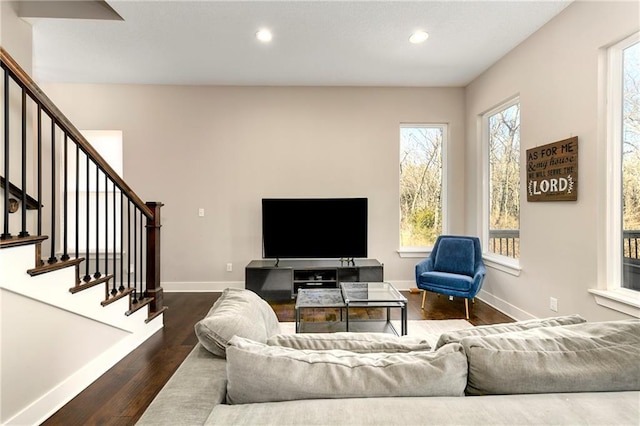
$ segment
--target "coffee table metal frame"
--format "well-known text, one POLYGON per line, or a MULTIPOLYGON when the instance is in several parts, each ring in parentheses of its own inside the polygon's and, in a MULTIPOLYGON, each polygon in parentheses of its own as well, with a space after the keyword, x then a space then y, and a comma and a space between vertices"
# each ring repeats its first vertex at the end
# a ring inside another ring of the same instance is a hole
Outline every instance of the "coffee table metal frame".
POLYGON ((349 321, 349 312, 350 308, 386 308, 387 313, 386 318, 386 326, 390 327, 396 335, 407 335, 407 300, 392 284, 385 282, 341 282, 340 285, 343 297, 346 307, 346 328, 348 332, 350 328, 349 321), (400 308, 401 312, 401 328, 400 334, 391 321, 391 317, 390 312, 391 308, 400 308))

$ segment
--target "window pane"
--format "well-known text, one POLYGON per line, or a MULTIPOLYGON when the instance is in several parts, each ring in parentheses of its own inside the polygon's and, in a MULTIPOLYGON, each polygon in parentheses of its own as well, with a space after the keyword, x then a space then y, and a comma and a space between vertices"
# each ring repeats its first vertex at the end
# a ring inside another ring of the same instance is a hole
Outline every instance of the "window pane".
POLYGON ((489 216, 489 244, 488 251, 510 257, 519 258, 519 244, 520 176, 519 166, 520 152, 520 107, 519 102, 488 117, 489 145, 489 216))
POLYGON ((623 114, 622 133, 623 137, 622 150, 622 192, 623 206, 622 210, 623 238, 623 287, 632 289, 640 290, 640 188, 640 42, 635 44, 623 50, 623 114))
POLYGON ((437 238, 442 232, 442 161, 443 143, 446 131, 444 125, 438 126, 403 126, 400 130, 400 207, 401 211, 400 240, 401 247, 425 247, 432 246, 437 238))

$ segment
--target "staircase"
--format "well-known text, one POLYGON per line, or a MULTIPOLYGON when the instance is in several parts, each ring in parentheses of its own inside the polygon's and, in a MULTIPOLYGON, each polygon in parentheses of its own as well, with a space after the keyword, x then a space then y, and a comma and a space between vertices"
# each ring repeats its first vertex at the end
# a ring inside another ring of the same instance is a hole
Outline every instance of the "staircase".
POLYGON ((2 207, 0 218, 0 314, 2 363, 0 369, 0 424, 39 424, 126 355, 162 328, 164 311, 160 278, 160 202, 144 202, 111 167, 4 49, 0 47, 2 103, 0 107, 0 200, 2 207))

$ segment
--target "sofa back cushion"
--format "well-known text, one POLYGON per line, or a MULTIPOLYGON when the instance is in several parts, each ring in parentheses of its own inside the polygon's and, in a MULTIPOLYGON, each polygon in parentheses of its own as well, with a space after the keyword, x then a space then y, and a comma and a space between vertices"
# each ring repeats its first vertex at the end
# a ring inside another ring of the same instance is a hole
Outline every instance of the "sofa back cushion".
POLYGON ((461 340, 468 359, 469 371, 467 393, 473 395, 539 393, 618 391, 640 390, 640 319, 597 323, 586 323, 557 327, 544 327, 518 332, 465 338, 461 340))
POLYGON ((473 277, 475 270, 475 250, 473 241, 470 239, 450 237, 452 238, 442 238, 438 245, 434 265, 434 270, 440 272, 445 272, 454 274, 465 275, 473 277))
POLYGON ((587 321, 579 315, 568 315, 566 316, 536 319, 514 322, 509 322, 501 324, 483 325, 466 329, 450 331, 441 334, 436 343, 434 350, 449 343, 458 343, 466 337, 481 336, 487 336, 494 334, 510 333, 516 331, 522 331, 540 327, 558 327, 564 325, 580 324, 587 321))
POLYGON ((310 399, 364 397, 421 396, 463 396, 467 378, 467 367, 466 358, 459 344, 448 345, 436 352, 384 353, 369 353, 363 354, 340 350, 302 350, 261 344, 237 336, 230 340, 227 350, 227 402, 231 404, 310 399))
POLYGON ((459 343, 464 337, 482 336, 527 330, 542 327, 553 327, 567 325, 577 324, 586 322, 586 320, 578 315, 572 315, 568 316, 563 316, 540 319, 534 319, 518 322, 497 324, 484 326, 479 326, 471 328, 442 333, 437 342, 434 349, 437 349, 442 346, 449 343, 459 343))
POLYGON ((194 329, 199 342, 209 351, 215 355, 225 357, 228 341, 236 335, 264 343, 272 336, 280 332, 280 328, 276 314, 269 304, 252 291, 243 289, 226 288, 204 318, 195 325, 194 329))
POLYGON ((274 335, 267 340, 267 345, 287 347, 302 350, 330 350, 337 349, 360 353, 381 352, 391 353, 396 352, 427 351, 432 348, 427 340, 416 337, 406 336, 396 336, 391 334, 377 333, 360 333, 338 332, 336 333, 315 333, 281 334, 274 335))

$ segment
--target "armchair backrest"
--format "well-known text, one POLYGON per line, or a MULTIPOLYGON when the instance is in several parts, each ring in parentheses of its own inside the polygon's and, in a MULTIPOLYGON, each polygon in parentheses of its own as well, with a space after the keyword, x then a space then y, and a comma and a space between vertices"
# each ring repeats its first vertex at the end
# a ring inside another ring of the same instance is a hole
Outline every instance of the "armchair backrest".
POLYGON ((482 253, 479 239, 476 237, 442 235, 438 237, 431 254, 433 261, 433 269, 437 271, 470 276, 473 277, 477 268, 477 264, 482 262, 482 253))

